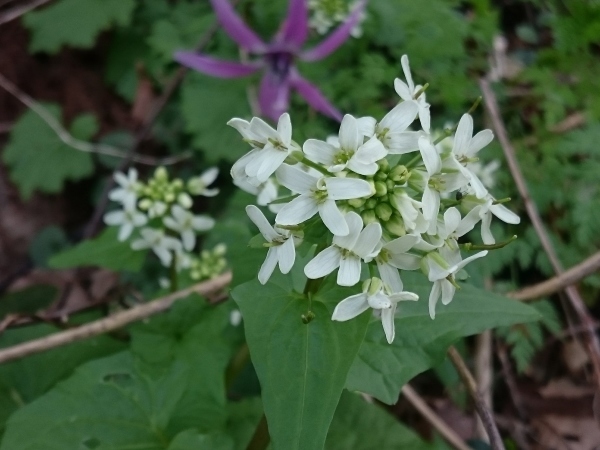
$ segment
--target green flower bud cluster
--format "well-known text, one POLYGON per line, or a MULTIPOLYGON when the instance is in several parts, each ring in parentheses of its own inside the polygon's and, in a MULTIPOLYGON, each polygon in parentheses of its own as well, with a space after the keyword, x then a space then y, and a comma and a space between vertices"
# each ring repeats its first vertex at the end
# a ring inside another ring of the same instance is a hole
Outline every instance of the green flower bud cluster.
POLYGON ((200 281, 214 278, 224 272, 227 267, 227 261, 225 257, 226 251, 227 250, 226 245, 221 243, 217 245, 211 250, 203 250, 198 257, 193 258, 190 264, 189 270, 190 278, 195 281, 200 281))
POLYGON ((149 210, 152 206, 158 202, 168 206, 177 203, 186 209, 191 208, 193 201, 182 179, 177 178, 170 180, 166 168, 161 166, 156 169, 152 178, 150 178, 146 184, 140 183, 138 190, 138 194, 140 198, 139 203, 140 210, 149 210))

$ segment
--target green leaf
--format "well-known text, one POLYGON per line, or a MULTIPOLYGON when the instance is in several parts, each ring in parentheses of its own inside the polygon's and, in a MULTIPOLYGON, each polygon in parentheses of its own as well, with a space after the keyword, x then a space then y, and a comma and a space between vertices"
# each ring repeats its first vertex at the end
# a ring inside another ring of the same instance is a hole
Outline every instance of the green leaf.
POLYGON ((386 342, 379 320, 371 323, 360 351, 348 375, 345 388, 370 394, 387 404, 394 404, 397 400, 402 386, 418 374, 441 363, 449 346, 463 337, 475 334, 496 327, 539 320, 540 316, 536 310, 524 304, 465 284, 456 294, 452 302, 446 307, 438 303, 435 320, 431 320, 428 313, 428 299, 431 285, 416 274, 403 274, 405 289, 417 293, 421 299, 417 302, 405 302, 401 304, 395 323, 396 334, 394 342, 390 345, 386 342))
MULTIPOLYGON (((10 169, 10 178, 18 187, 22 197, 27 200, 36 189, 48 193, 59 193, 67 180, 78 180, 91 174, 93 170, 93 162, 90 154, 79 151, 67 146, 57 137, 55 132, 33 111, 28 111, 22 115, 13 128, 8 145, 4 148, 3 159, 10 169)), ((97 132, 98 126, 95 118, 90 115, 80 115, 72 123, 70 129, 71 134, 78 139, 88 140, 97 132)), ((57 119, 61 121, 61 110, 59 106, 51 104, 46 104, 47 111, 57 119)))
MULTIPOLYGON (((120 350, 123 346, 113 339, 106 336, 99 336, 7 363, 0 364, 0 436, 3 432, 5 422, 12 413, 28 404, 46 392, 59 381, 71 375, 76 367, 85 362, 95 358, 102 357, 120 350)), ((60 330, 55 327, 45 324, 41 324, 6 330, 0 336, 0 348, 5 348, 34 339, 45 337, 60 330)), ((34 288, 23 291, 17 294, 27 293, 33 297, 38 288, 34 288)), ((40 293, 51 289, 44 286, 40 293)), ((25 449, 19 443, 16 448, 25 449)), ((4 297, 0 303, 4 303, 4 297)))
POLYGON ((326 443, 325 450, 347 450, 398 449, 423 450, 432 450, 434 446, 423 441, 413 432, 376 404, 368 403, 357 395, 345 392, 340 401, 330 428, 326 443))
POLYGON ((234 442, 230 437, 223 434, 202 434, 194 430, 186 430, 175 437, 168 448, 168 450, 234 450, 234 442))
POLYGON ((145 252, 136 251, 130 248, 129 242, 120 242, 117 238, 118 231, 117 227, 107 227, 100 235, 93 239, 82 242, 74 247, 58 254, 52 257, 49 261, 49 266, 56 269, 60 269, 83 266, 97 266, 117 271, 128 271, 135 272, 140 270, 144 261, 145 256, 145 252))
POLYGON ((222 158, 229 162, 234 161, 250 150, 249 146, 244 142, 238 132, 225 124, 233 117, 248 117, 250 113, 246 91, 247 80, 216 79, 196 73, 189 73, 181 88, 181 111, 186 124, 186 131, 193 135, 192 144, 201 151, 209 164, 217 162, 222 158), (208 110, 206 105, 210 105, 208 110))
POLYGON ((92 47, 98 34, 114 25, 126 26, 129 22, 136 3, 134 0, 61 0, 41 10, 29 12, 23 19, 23 23, 31 32, 30 52, 43 51, 56 54, 63 44, 82 48, 88 48, 92 47))
POLYGON ((165 450, 172 443, 198 442, 197 433, 208 433, 224 427, 226 418, 224 382, 224 371, 231 353, 226 334, 227 307, 209 307, 195 296, 178 302, 174 310, 150 323, 138 325, 133 332, 134 349, 90 362, 78 368, 75 374, 43 396, 18 411, 9 419, 1 450, 18 448, 23 450, 74 449, 108 449, 165 450), (148 361, 146 356, 152 353, 152 347, 159 337, 148 339, 147 335, 160 334, 162 329, 164 339, 174 342, 172 352, 162 360, 148 361), (181 324, 184 315, 193 318, 178 336, 173 336, 177 324, 181 324))
POLYGON ((327 431, 344 386, 346 375, 363 339, 370 315, 364 314, 354 320, 342 323, 330 320, 335 303, 350 294, 351 289, 323 288, 312 301, 311 309, 316 317, 308 324, 303 323, 301 316, 307 313, 308 302, 304 296, 271 283, 262 286, 255 280, 237 287, 232 293, 241 310, 244 320, 246 335, 252 359, 262 387, 262 398, 274 450, 323 449, 327 431))

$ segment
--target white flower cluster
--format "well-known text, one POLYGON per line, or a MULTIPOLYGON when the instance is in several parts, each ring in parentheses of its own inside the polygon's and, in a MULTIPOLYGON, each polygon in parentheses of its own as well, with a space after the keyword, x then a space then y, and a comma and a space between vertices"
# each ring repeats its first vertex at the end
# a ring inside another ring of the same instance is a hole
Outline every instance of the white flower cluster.
POLYGON ((247 214, 260 231, 269 250, 258 276, 260 282, 265 284, 278 264, 282 273, 288 273, 295 263, 295 248, 310 228, 322 222, 333 237, 322 236, 325 244, 303 270, 309 279, 322 278, 337 270, 337 283, 342 286, 355 286, 360 280, 363 263, 370 265, 371 277, 364 284, 362 293, 344 299, 336 306, 332 319, 341 321, 351 319, 369 308, 379 311, 387 339, 391 343, 394 336, 393 318, 398 300, 417 300, 416 294, 404 291, 400 270, 421 270, 432 284, 428 309, 433 320, 439 298, 445 306, 452 300, 457 286, 455 275, 470 262, 487 254, 487 249, 464 258, 457 240, 481 222, 481 234, 485 247, 496 243, 490 231, 492 215, 507 223, 519 224, 519 218, 493 198, 472 168, 478 152, 493 140, 492 131, 485 130, 473 135, 473 120, 467 113, 459 120, 450 149, 438 145, 448 134, 437 140, 430 130, 430 113, 423 87, 413 83, 407 56, 401 60, 406 82, 396 78, 394 86, 402 101, 382 118, 344 116, 337 138, 325 140, 308 139, 301 147, 292 140, 292 129, 289 114, 281 115, 276 131, 256 116, 249 122, 235 118, 229 122, 253 148, 234 164, 231 173, 238 187, 249 186, 260 196, 266 186, 282 186, 291 192, 277 200, 277 189, 272 190, 267 199, 277 205, 275 222, 272 226, 256 205, 246 207, 247 214), (409 130, 418 117, 419 130, 409 130), (379 277, 373 276, 376 267, 379 277))
POLYGON ((131 167, 127 175, 116 171, 114 178, 118 186, 110 192, 109 198, 121 205, 121 209, 108 212, 104 217, 105 223, 112 226, 119 226, 118 240, 123 241, 135 237, 130 244, 133 250, 144 250, 151 249, 165 266, 170 267, 175 258, 177 270, 191 268, 195 257, 190 253, 195 247, 197 234, 211 229, 215 223, 213 219, 205 215, 194 215, 190 210, 193 203, 192 196, 204 196, 211 197, 218 194, 218 190, 207 187, 215 181, 218 174, 218 168, 211 168, 198 177, 194 177, 185 183, 180 179, 170 180, 165 167, 158 167, 153 176, 147 183, 139 182, 137 170, 131 167))
MULTIPOLYGON (((330 29, 336 25, 344 22, 355 8, 357 3, 356 1, 340 0, 309 0, 308 4, 311 15, 309 22, 310 27, 318 33, 322 35, 326 34, 330 29)), ((353 27, 350 34, 355 38, 359 38, 362 34, 361 22, 365 19, 365 13, 363 12, 357 25, 353 27)))

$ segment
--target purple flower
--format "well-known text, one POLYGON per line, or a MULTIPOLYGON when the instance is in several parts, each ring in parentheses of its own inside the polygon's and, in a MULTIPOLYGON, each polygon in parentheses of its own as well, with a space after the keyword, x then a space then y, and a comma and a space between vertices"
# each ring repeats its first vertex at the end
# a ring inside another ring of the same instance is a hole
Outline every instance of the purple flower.
POLYGON ((174 56, 179 63, 203 73, 221 78, 233 78, 247 76, 260 70, 264 71, 259 90, 259 103, 262 113, 275 121, 288 110, 290 89, 294 89, 316 110, 341 122, 342 115, 323 95, 317 87, 309 82, 300 75, 294 64, 296 58, 305 61, 317 61, 324 58, 333 52, 347 40, 351 31, 360 19, 367 0, 360 0, 348 19, 319 44, 313 48, 302 51, 301 48, 308 37, 308 14, 306 0, 290 0, 287 16, 280 29, 270 43, 264 43, 242 20, 235 12, 228 0, 210 0, 219 21, 226 32, 241 48, 258 58, 248 64, 221 60, 193 52, 177 51, 174 56))

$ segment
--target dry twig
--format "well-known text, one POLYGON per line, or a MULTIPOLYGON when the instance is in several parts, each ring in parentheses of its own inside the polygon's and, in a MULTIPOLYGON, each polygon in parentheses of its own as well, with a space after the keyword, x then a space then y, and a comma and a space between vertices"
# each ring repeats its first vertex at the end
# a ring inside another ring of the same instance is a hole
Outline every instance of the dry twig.
POLYGON ((8 10, 0 15, 0 24, 6 23, 15 19, 40 6, 46 3, 51 0, 34 0, 26 4, 18 5, 8 10))
MULTIPOLYGON (((527 213, 556 274, 560 276, 563 272, 563 267, 552 244, 543 224, 536 205, 531 198, 526 182, 516 157, 516 152, 510 141, 500 113, 496 98, 487 79, 481 78, 480 84, 486 108, 489 114, 517 188, 523 200, 527 213)), ((584 336, 585 343, 596 374, 596 382, 600 388, 600 344, 594 330, 593 321, 587 309, 583 300, 575 286, 570 285, 564 289, 567 296, 582 325, 586 327, 588 332, 584 336)))
POLYGON ((406 398, 415 408, 435 429, 451 446, 458 450, 471 450, 471 448, 458 436, 454 430, 447 425, 412 387, 408 383, 402 387, 402 393, 406 398))
POLYGON ((474 402, 477 411, 481 419, 490 440, 490 445, 493 450, 505 450, 501 436, 494 420, 493 414, 484 401, 478 389, 477 385, 473 376, 467 367, 465 362, 453 345, 448 351, 448 356, 457 370, 461 379, 474 402))
POLYGON ((147 318, 170 308, 174 302, 195 293, 206 296, 224 289, 231 281, 231 272, 227 272, 213 279, 199 283, 188 288, 129 309, 69 330, 59 332, 43 338, 33 340, 4 349, 0 351, 0 364, 71 343, 113 331, 131 323, 147 318))

